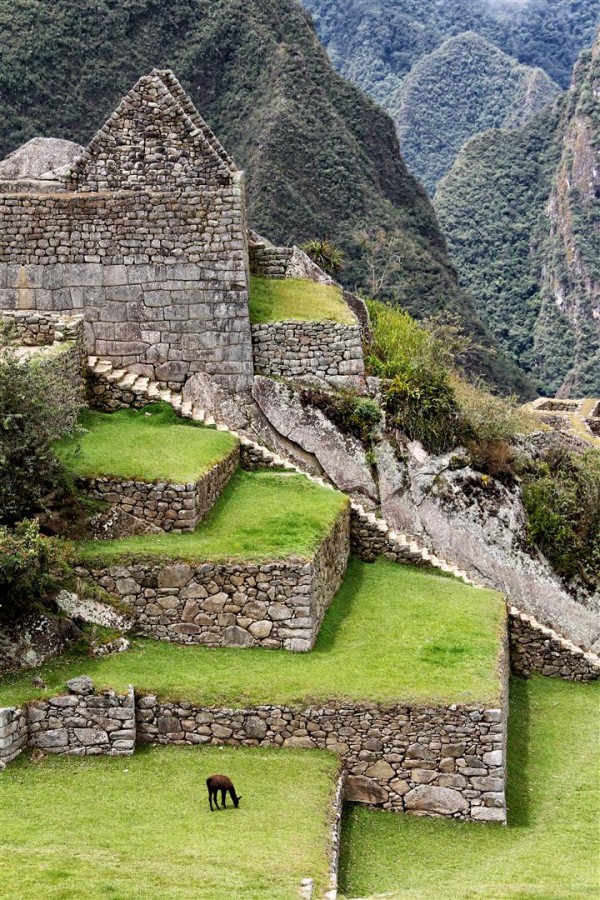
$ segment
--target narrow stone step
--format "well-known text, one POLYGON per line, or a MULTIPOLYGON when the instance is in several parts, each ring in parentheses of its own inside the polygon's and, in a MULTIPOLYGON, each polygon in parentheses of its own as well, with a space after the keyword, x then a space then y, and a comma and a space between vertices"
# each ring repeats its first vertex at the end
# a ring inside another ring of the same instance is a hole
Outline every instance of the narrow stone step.
POLYGON ((227 425, 223 423, 217 421, 216 426, 216 430, 222 432, 228 432, 229 430, 227 425))
POLYGON ((104 375, 112 371, 113 367, 112 363, 109 361, 102 361, 102 360, 95 364, 94 370, 95 374, 104 375))
POLYGON ((89 368, 93 369, 96 364, 98 361, 98 357, 94 356, 89 356, 88 359, 88 363, 87 363, 89 368))
POLYGON ((167 389, 160 389, 158 395, 164 402, 170 403, 172 398, 171 390, 167 389))
POLYGON ((192 419, 195 421, 204 422, 205 418, 205 412, 204 410, 194 406, 192 412, 192 419))
POLYGON ((215 425, 215 421, 213 417, 209 415, 205 417, 204 421, 205 425, 209 427, 213 427, 215 425))
POLYGON ((175 411, 179 411, 182 405, 182 400, 181 395, 176 393, 172 393, 170 401, 169 400, 170 404, 175 411))
POLYGON ((122 379, 127 375, 127 369, 112 369, 105 377, 110 383, 118 382, 122 379))
POLYGON ((147 389, 147 395, 149 399, 155 399, 159 398, 160 394, 160 388, 157 382, 150 382, 147 389))
POLYGON ((148 390, 149 382, 149 377, 139 376, 132 386, 132 392, 139 394, 146 394, 148 390))
POLYGON ((191 417, 192 413, 193 405, 191 401, 183 401, 181 407, 181 415, 187 418, 191 417))
POLYGON ((118 382, 118 386, 125 389, 131 388, 133 384, 137 379, 137 375, 134 373, 128 373, 118 382))

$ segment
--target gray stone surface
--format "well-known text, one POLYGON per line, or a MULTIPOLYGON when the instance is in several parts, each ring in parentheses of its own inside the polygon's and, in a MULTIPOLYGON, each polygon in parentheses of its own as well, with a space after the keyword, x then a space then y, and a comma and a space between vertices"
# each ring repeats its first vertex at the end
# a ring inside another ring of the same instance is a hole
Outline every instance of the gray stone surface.
POLYGON ((0 181, 34 181, 38 180, 49 181, 56 181, 60 176, 83 150, 80 145, 64 139, 37 137, 25 143, 0 162, 0 181))
POLYGON ((69 680, 67 683, 67 687, 71 693, 79 695, 89 695, 95 693, 95 686, 90 676, 82 675, 69 680))
POLYGON ((339 489, 352 495, 373 500, 377 497, 377 490, 363 446, 355 439, 342 434, 325 416, 320 410, 304 406, 299 399, 298 392, 289 386, 258 375, 254 380, 252 393, 262 413, 270 424, 282 437, 298 446, 315 457, 326 474, 339 489))

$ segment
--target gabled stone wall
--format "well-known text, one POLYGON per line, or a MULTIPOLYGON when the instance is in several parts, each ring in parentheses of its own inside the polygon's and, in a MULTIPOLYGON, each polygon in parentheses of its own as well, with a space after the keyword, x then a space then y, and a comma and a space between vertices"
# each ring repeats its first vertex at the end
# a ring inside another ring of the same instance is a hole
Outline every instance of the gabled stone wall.
POLYGON ((206 372, 227 389, 238 392, 249 388, 253 371, 248 302, 248 261, 242 173, 236 170, 171 73, 154 73, 141 79, 74 164, 66 189, 38 194, 6 190, 0 193, 0 308, 83 313, 89 353, 107 357, 169 387, 181 386, 191 373, 206 372))

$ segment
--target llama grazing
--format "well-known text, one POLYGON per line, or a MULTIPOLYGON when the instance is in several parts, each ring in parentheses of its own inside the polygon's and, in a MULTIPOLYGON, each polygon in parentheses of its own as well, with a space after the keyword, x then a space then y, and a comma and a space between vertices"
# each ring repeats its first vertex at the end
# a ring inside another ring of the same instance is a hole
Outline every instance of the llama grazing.
POLYGON ((220 808, 218 802, 217 795, 220 790, 222 807, 226 809, 226 796, 228 792, 236 809, 242 796, 236 794, 235 788, 230 778, 223 775, 211 775, 206 781, 208 791, 210 808, 213 812, 213 799, 217 810, 220 808))

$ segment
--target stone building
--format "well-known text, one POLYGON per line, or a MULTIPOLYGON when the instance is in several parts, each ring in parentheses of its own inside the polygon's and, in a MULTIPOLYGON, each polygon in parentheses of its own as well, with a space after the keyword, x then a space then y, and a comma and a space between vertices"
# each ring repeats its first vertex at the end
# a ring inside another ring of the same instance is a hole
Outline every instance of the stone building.
POLYGON ((248 309, 248 256, 243 177, 171 72, 156 70, 140 79, 82 153, 58 177, 51 172, 37 179, 15 179, 14 164, 0 181, 0 310, 26 309, 84 314, 88 352, 103 357, 172 388, 180 388, 190 375, 204 371, 230 392, 249 388, 253 372, 251 332, 248 309))

